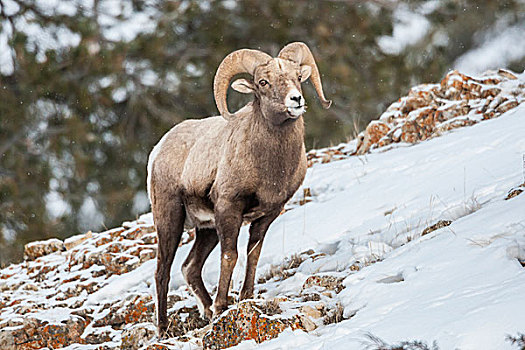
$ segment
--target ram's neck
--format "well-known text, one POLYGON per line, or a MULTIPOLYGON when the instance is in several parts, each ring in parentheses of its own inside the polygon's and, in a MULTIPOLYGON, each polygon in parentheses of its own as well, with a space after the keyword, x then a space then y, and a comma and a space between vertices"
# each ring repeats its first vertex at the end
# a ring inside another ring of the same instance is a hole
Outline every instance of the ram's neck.
POLYGON ((274 125, 268 122, 255 105, 252 108, 250 117, 246 121, 250 118, 248 127, 252 130, 245 134, 250 135, 246 140, 246 146, 248 150, 256 168, 260 171, 265 173, 268 181, 275 182, 287 181, 296 176, 297 171, 303 171, 305 161, 304 132, 304 127, 303 116, 295 120, 290 120, 280 125, 274 125))
POLYGON ((302 117, 280 126, 269 125, 251 102, 236 113, 236 117, 227 123, 228 130, 223 134, 225 138, 225 156, 221 162, 224 169, 219 171, 226 176, 224 181, 232 181, 236 183, 236 189, 239 193, 247 195, 255 194, 259 208, 272 207, 282 205, 293 195, 303 180, 306 172, 306 159, 304 143, 304 125, 302 117))

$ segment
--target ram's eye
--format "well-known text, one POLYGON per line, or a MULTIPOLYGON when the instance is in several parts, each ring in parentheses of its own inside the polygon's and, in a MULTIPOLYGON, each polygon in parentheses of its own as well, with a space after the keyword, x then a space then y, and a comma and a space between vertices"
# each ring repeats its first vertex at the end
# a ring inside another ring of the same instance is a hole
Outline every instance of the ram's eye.
POLYGON ((259 82, 260 85, 262 86, 266 86, 268 83, 268 81, 264 79, 261 79, 259 82))
POLYGON ((302 80, 302 75, 299 75, 298 77, 298 81, 301 82, 302 80))

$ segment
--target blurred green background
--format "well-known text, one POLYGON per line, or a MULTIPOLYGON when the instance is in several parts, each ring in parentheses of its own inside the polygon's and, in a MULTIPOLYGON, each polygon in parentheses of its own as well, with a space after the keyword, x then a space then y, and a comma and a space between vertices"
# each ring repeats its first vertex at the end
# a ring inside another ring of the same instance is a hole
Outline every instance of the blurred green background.
MULTIPOLYGON (((438 82, 447 71, 457 67, 472 74, 501 66, 521 72, 524 67, 525 7, 523 1, 285 1, 281 0, 235 1, 0 0, 0 265, 21 259, 23 245, 29 241, 54 237, 62 238, 85 231, 109 228, 149 210, 145 187, 147 157, 153 146, 170 127, 185 119, 209 116, 217 113, 212 94, 212 82, 216 68, 225 55, 238 48, 257 48, 275 56, 282 46, 292 41, 305 41, 312 49, 321 72, 326 96, 335 102, 328 112, 321 108, 309 83, 305 89, 309 108, 305 118, 307 127, 306 148, 329 146, 350 139, 372 119, 376 119, 388 105, 407 93, 410 86, 425 82, 438 82)), ((236 109, 250 98, 231 92, 230 105, 236 109)))

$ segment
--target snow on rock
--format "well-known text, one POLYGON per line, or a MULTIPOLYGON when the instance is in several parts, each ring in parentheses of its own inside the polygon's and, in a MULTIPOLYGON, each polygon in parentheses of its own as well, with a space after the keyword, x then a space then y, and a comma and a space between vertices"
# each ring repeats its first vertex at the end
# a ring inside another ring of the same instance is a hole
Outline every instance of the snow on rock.
POLYGON ((49 322, 39 320, 28 315, 16 320, 12 320, 2 324, 0 330, 0 343, 3 350, 20 349, 30 349, 53 348, 63 347, 65 344, 82 343, 81 335, 84 329, 86 322, 84 318, 77 316, 73 316, 58 323, 49 322))
POLYGON ((383 147, 398 142, 413 143, 425 140, 439 135, 445 131, 455 128, 472 125, 482 120, 495 118, 525 101, 525 90, 522 82, 511 72, 503 70, 497 72, 484 75, 480 77, 474 77, 462 74, 457 71, 450 71, 440 84, 424 84, 412 88, 407 96, 389 106, 379 119, 370 123, 364 132, 358 136, 357 153, 362 155, 372 148, 383 147))
MULTIPOLYGON (((148 322, 151 326, 154 304, 149 291, 149 279, 153 274, 148 261, 156 256, 156 233, 147 216, 136 221, 124 223, 125 227, 117 228, 99 233, 90 232, 68 238, 65 242, 56 239, 29 243, 25 248, 26 262, 10 266, 0 271, 0 344, 9 348, 55 348, 73 344, 100 344, 105 343, 119 345, 124 332, 123 342, 128 344, 134 340, 124 326, 131 326, 140 322, 148 322), (115 283, 127 289, 117 295, 106 290, 116 290, 115 283), (128 271, 136 273, 130 280, 128 271), (136 274, 145 271, 143 276, 136 274)), ((189 241, 190 235, 186 233, 184 243, 189 241)), ((178 322, 189 329, 188 322, 178 322)))
MULTIPOLYGON (((523 74, 518 78, 517 74, 501 69, 496 72, 488 72, 478 77, 468 76, 455 70, 448 73, 439 84, 422 84, 412 88, 406 96, 391 104, 378 120, 371 121, 366 129, 358 135, 357 139, 337 146, 318 150, 312 150, 307 153, 308 166, 318 163, 326 163, 336 160, 345 159, 356 154, 361 155, 375 149, 388 146, 393 147, 394 142, 403 145, 416 143, 440 135, 449 130, 475 124, 480 121, 495 118, 525 101, 525 91, 523 74)), ((303 195, 303 201, 310 201, 308 192, 303 195)))
POLYGON ((24 258, 27 260, 33 260, 37 258, 54 252, 61 251, 65 250, 64 242, 58 239, 54 238, 46 241, 38 241, 32 242, 24 246, 24 258))
MULTIPOLYGON (((168 300, 169 338, 160 340, 154 332, 154 283, 156 236, 151 213, 103 233, 90 232, 65 239, 30 243, 26 248, 27 261, 0 269, 0 342, 2 349, 60 348, 73 349, 193 349, 200 348, 273 349, 290 348, 313 349, 361 349, 371 344, 418 341, 431 345, 434 341, 441 349, 514 349, 507 336, 525 332, 523 320, 525 277, 525 181, 524 177, 525 133, 524 75, 503 71, 475 79, 453 71, 439 84, 418 86, 388 109, 378 121, 372 122, 361 140, 308 153, 309 167, 304 183, 268 231, 260 259, 254 300, 237 302, 244 274, 248 236, 247 226, 242 227, 239 240, 239 261, 232 278, 232 306, 211 325, 200 317, 195 300, 184 283, 180 270, 194 237, 194 231, 185 232, 172 269, 168 300), (374 150, 397 137, 405 141, 404 147, 385 147, 381 153, 374 150), (364 138, 374 141, 363 146, 364 138)), ((210 292, 215 293, 219 269, 219 252, 215 249, 203 269, 203 279, 210 292)))

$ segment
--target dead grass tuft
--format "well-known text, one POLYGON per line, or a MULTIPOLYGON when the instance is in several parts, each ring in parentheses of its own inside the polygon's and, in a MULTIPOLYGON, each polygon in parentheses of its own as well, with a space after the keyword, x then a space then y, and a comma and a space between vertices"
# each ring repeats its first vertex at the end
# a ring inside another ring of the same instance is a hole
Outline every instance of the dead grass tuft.
POLYGON ((441 228, 449 226, 452 222, 451 220, 441 220, 436 223, 424 229, 420 236, 422 236, 426 235, 441 228))
POLYGON ((465 201, 464 205, 465 211, 465 215, 463 216, 469 215, 475 212, 481 208, 483 204, 479 202, 477 197, 473 194, 472 196, 465 201))
POLYGON ((440 350, 435 341, 434 341, 431 346, 422 341, 415 340, 413 341, 403 341, 399 343, 393 344, 388 344, 382 339, 370 333, 366 333, 365 336, 366 339, 361 343, 365 346, 364 349, 369 350, 440 350))
POLYGON ((516 336, 507 335, 506 340, 510 342, 511 342, 512 345, 516 345, 520 350, 525 350, 525 334, 523 333, 518 333, 518 335, 516 336))
POLYGON ((262 304, 257 304, 257 308, 261 310, 263 314, 270 316, 283 313, 280 307, 280 302, 283 301, 277 298, 268 301, 262 304))
POLYGON ((326 325, 337 323, 341 322, 344 318, 344 307, 339 303, 337 303, 335 307, 332 309, 327 310, 326 314, 323 319, 323 324, 326 325))
POLYGON ((262 276, 258 279, 258 283, 264 283, 273 279, 278 280, 282 280, 286 279, 290 277, 295 273, 294 269, 298 268, 306 259, 305 255, 295 254, 290 257, 285 259, 284 263, 277 265, 272 265, 268 271, 262 276))
POLYGON ((193 330, 202 328, 208 325, 209 321, 201 317, 197 308, 197 307, 190 308, 182 308, 175 313, 169 316, 169 321, 167 333, 169 337, 181 337, 193 330))
POLYGON ((302 301, 306 302, 313 301, 320 301, 321 299, 321 297, 319 293, 310 293, 302 296, 302 301))

